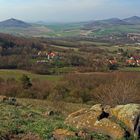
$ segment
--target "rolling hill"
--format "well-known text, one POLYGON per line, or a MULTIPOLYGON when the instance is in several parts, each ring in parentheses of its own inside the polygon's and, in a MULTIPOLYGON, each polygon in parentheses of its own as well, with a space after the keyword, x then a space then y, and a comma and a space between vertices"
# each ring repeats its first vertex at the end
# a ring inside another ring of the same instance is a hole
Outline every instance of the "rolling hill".
POLYGON ((128 23, 133 24, 135 25, 140 24, 140 17, 136 16, 132 16, 134 17, 130 17, 123 20, 124 21, 128 23))
POLYGON ((24 22, 23 21, 12 18, 1 22, 0 23, 0 27, 6 28, 9 27, 17 27, 26 28, 31 26, 31 24, 24 22))
POLYGON ((140 23, 140 17, 136 16, 132 16, 134 17, 125 18, 125 19, 114 18, 102 20, 98 20, 90 22, 84 26, 90 28, 91 28, 99 26, 97 27, 105 27, 112 26, 127 25, 139 25, 140 23))
POLYGON ((132 16, 134 17, 124 18, 126 19, 113 18, 102 20, 98 20, 85 22, 73 23, 67 23, 51 24, 45 25, 44 22, 40 22, 39 24, 35 23, 30 24, 20 20, 14 19, 13 18, 0 22, 0 32, 3 33, 11 34, 19 36, 34 37, 77 37, 82 36, 86 37, 99 36, 106 36, 113 34, 117 35, 131 33, 139 33, 140 31, 140 17, 136 16, 132 16))
POLYGON ((126 23, 128 22, 122 20, 118 18, 110 18, 112 19, 99 20, 91 22, 85 25, 85 27, 91 28, 99 26, 97 27, 106 27, 110 26, 123 25, 128 25, 131 23, 126 23))

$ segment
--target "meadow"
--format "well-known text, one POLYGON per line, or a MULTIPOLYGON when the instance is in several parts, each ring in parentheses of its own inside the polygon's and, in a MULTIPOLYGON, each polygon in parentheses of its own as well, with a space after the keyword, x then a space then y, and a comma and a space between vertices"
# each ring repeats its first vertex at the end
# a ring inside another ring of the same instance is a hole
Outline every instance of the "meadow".
POLYGON ((59 128, 71 130, 77 130, 64 124, 65 117, 70 113, 74 111, 78 110, 84 107, 86 108, 88 107, 87 105, 58 102, 54 102, 38 100, 26 99, 17 99, 18 106, 16 105, 11 105, 7 103, 4 103, 0 102, 0 113, 1 111, 0 120, 0 139, 15 139, 19 140, 23 138, 28 138, 28 137, 33 139, 40 140, 44 139, 45 140, 49 140, 52 138, 52 134, 54 130, 59 128), (50 111, 52 111, 56 112, 56 115, 54 115, 50 116, 46 114, 50 111))
POLYGON ((5 70, 0 70, 0 77, 6 79, 10 78, 14 78, 14 79, 18 80, 23 76, 21 75, 26 75, 30 77, 32 79, 46 80, 53 81, 59 81, 61 78, 60 74, 59 76, 57 75, 41 75, 32 73, 27 71, 21 70, 9 70, 3 69, 5 70))

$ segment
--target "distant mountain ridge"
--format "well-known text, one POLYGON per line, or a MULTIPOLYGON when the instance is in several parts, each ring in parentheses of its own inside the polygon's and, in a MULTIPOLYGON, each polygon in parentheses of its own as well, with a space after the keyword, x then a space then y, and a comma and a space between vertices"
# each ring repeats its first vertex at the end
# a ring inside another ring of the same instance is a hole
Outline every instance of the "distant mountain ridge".
POLYGON ((6 27, 4 28, 11 27, 17 27, 26 28, 31 26, 32 25, 23 21, 12 18, 4 21, 2 21, 0 23, 0 27, 6 27))
POLYGON ((103 27, 109 26, 120 25, 137 25, 138 24, 139 26, 140 22, 140 17, 136 16, 132 16, 134 17, 130 17, 125 19, 113 18, 102 20, 97 20, 90 22, 84 26, 91 28, 89 27, 98 27, 96 26, 103 27))
POLYGON ((19 20, 13 18, 0 22, 0 33, 13 34, 11 35, 30 37, 64 37, 83 36, 89 37, 96 36, 105 36, 113 34, 117 35, 131 33, 140 33, 140 17, 136 16, 131 17, 122 19, 117 18, 113 18, 101 20, 87 21, 80 22, 64 23, 51 23, 42 21, 29 23, 19 20))
POLYGON ((132 16, 134 17, 130 17, 122 20, 128 23, 135 24, 140 24, 140 17, 136 16, 132 16))

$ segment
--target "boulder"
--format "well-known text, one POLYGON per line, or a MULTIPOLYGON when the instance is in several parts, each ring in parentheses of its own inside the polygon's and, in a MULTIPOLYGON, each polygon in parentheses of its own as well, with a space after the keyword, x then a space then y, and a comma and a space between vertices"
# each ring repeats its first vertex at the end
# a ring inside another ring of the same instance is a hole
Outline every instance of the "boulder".
POLYGON ((110 109, 110 115, 115 116, 116 118, 124 123, 128 129, 128 131, 132 134, 136 134, 139 138, 140 134, 140 131, 139 133, 140 129, 140 105, 138 104, 128 104, 126 105, 119 105, 115 107, 110 109))
POLYGON ((93 124, 97 121, 97 119, 100 115, 101 113, 102 115, 102 109, 100 105, 96 105, 91 108, 89 109, 82 109, 69 115, 66 119, 65 123, 69 125, 71 125, 77 128, 77 129, 86 128, 88 130, 93 130, 93 126, 94 128, 93 124))
POLYGON ((124 129, 119 126, 119 125, 112 121, 106 118, 103 119, 99 121, 96 121, 93 126, 93 131, 104 134, 105 135, 109 136, 113 139, 121 139, 125 136, 125 132, 124 129))
POLYGON ((9 97, 9 99, 7 101, 8 104, 11 105, 18 105, 17 102, 16 98, 12 97, 9 97))
POLYGON ((0 96, 0 102, 6 102, 4 101, 9 100, 9 98, 5 96, 0 96))
POLYGON ((124 136, 129 136, 129 134, 133 135, 139 138, 140 138, 140 104, 135 104, 119 105, 115 106, 117 107, 112 108, 109 106, 103 106, 100 104, 98 104, 93 106, 89 109, 82 109, 69 115, 66 119, 65 122, 67 124, 75 127, 79 129, 83 129, 89 131, 93 131, 97 132, 102 133, 109 136, 114 139, 123 137, 124 136))

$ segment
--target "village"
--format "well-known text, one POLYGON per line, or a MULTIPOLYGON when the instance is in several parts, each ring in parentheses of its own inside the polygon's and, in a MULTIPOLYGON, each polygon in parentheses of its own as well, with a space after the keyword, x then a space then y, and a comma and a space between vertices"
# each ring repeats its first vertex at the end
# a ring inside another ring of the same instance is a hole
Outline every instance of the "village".
MULTIPOLYGON (((48 51, 39 51, 37 55, 37 59, 36 63, 41 63, 39 64, 44 63, 48 63, 53 61, 60 60, 61 62, 62 57, 59 52, 50 51, 46 52, 48 51)), ((122 62, 124 66, 129 67, 140 67, 140 56, 138 55, 132 55, 127 58, 124 59, 126 60, 122 62)), ((115 68, 117 67, 119 62, 118 63, 118 58, 114 57, 112 57, 107 59, 106 60, 106 61, 110 67, 114 69, 115 68)), ((117 53, 120 55, 121 55, 121 53, 117 53)))
MULTIPOLYGON (((132 56, 127 59, 126 60, 124 64, 125 65, 129 67, 140 67, 140 56, 132 56)), ((108 59, 108 63, 113 66, 114 64, 114 66, 118 65, 118 62, 116 58, 112 58, 114 59, 108 59)))
POLYGON ((42 60, 37 60, 37 63, 47 63, 49 61, 53 60, 57 57, 58 59, 58 55, 54 52, 50 51, 51 52, 43 51, 39 51, 37 55, 37 58, 42 60))

